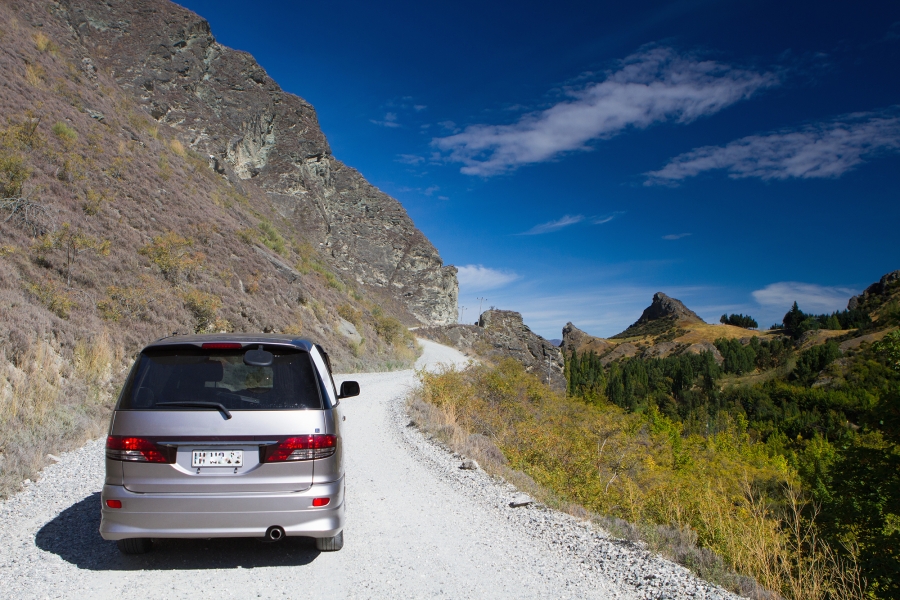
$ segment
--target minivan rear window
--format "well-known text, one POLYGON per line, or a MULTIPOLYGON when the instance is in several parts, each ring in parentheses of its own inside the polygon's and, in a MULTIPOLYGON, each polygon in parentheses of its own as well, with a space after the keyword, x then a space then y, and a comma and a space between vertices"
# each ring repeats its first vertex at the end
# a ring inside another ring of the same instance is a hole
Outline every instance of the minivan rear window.
POLYGON ((178 410, 183 408, 162 403, 183 402, 208 402, 220 404, 230 410, 277 410, 322 409, 322 403, 317 376, 308 352, 292 348, 265 346, 265 350, 275 355, 270 366, 251 366, 244 363, 245 350, 216 350, 202 349, 195 346, 166 346, 148 349, 141 353, 123 390, 116 410, 178 410))

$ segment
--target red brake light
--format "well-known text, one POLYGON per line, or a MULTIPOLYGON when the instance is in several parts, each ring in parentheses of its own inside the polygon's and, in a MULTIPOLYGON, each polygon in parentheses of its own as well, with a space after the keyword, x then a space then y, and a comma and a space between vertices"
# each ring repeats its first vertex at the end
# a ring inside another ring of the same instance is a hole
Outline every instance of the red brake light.
POLYGON ((312 506, 315 507, 320 507, 328 505, 330 502, 330 498, 324 497, 322 498, 314 498, 312 502, 312 506))
POLYGON ((337 437, 329 434, 315 434, 288 438, 275 445, 266 447, 264 461, 268 463, 274 462, 297 461, 326 458, 335 454, 337 437))
POLYGON ((202 344, 201 349, 242 349, 243 345, 239 343, 217 342, 208 342, 202 344))
POLYGON ((122 502, 119 500, 108 499, 107 501, 106 499, 106 504, 109 508, 118 509, 122 508, 122 502))
POLYGON ((170 464, 175 462, 177 449, 173 447, 160 446, 153 441, 143 438, 111 435, 107 437, 106 448, 106 457, 114 460, 159 463, 165 463, 170 464))

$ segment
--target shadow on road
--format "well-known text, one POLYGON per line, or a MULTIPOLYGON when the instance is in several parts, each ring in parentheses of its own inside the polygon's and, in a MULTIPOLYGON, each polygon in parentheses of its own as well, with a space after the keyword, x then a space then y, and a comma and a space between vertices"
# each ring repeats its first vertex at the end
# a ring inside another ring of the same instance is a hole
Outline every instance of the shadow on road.
POLYGON ((319 553, 312 538, 292 537, 277 543, 263 543, 255 539, 241 538, 213 539, 170 539, 154 541, 153 550, 148 554, 132 556, 121 555, 115 542, 103 540, 99 534, 100 516, 100 493, 95 493, 68 508, 39 530, 36 536, 36 545, 42 550, 56 554, 66 561, 82 569, 95 570, 153 570, 224 569, 306 565, 316 559, 319 553))

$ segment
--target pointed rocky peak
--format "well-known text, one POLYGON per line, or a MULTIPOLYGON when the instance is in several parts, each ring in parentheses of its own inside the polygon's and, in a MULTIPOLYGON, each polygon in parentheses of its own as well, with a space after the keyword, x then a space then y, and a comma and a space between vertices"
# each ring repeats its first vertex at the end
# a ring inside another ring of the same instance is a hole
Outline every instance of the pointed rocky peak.
POLYGON ((644 310, 640 318, 623 332, 613 336, 613 339, 648 336, 658 336, 668 331, 676 330, 680 326, 705 323, 698 315, 689 309, 679 300, 672 298, 661 292, 657 292, 653 297, 651 305, 644 310))
POLYGON ((704 323, 704 321, 695 313, 689 309, 679 300, 672 298, 661 292, 657 292, 653 297, 651 305, 645 309, 635 325, 646 323, 660 319, 673 318, 678 321, 686 321, 694 323, 704 323))

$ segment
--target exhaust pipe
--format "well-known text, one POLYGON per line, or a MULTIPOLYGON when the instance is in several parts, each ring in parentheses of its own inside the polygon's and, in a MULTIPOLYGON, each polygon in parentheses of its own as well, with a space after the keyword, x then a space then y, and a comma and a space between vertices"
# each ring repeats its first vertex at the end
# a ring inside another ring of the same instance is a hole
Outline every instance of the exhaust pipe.
POLYGON ((285 533, 283 528, 279 526, 271 526, 266 530, 265 537, 266 541, 273 542, 277 542, 285 537, 285 533))

